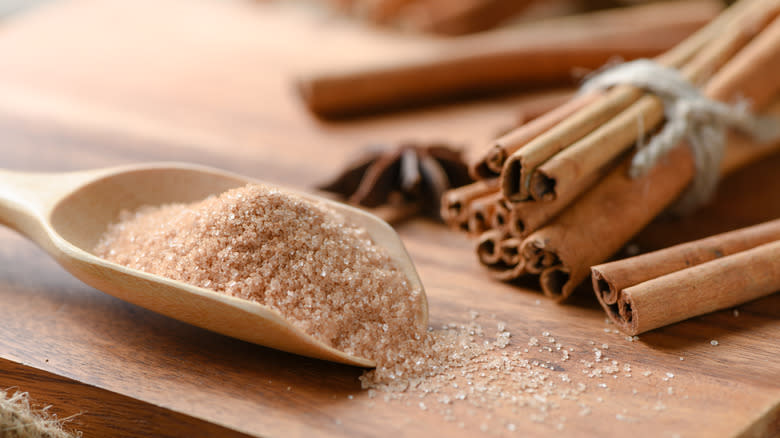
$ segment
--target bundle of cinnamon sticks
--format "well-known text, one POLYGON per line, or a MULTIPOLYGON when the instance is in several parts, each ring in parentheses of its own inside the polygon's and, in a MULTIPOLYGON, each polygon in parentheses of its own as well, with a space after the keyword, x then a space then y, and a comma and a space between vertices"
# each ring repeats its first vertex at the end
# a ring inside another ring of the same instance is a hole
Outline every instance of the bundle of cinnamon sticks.
MULTIPOLYGON (((607 90, 580 94, 563 104, 495 140, 471 167, 476 183, 445 193, 442 204, 442 215, 449 224, 479 236, 477 256, 498 279, 509 280, 525 275, 538 275, 543 293, 556 301, 563 301, 589 276, 591 267, 607 260, 655 217, 675 202, 691 183, 696 172, 692 149, 683 142, 675 147, 646 174, 636 177, 628 176, 635 146, 664 125, 664 106, 658 97, 630 85, 619 85, 607 90)), ((676 69, 708 98, 731 104, 739 99, 750 104, 752 113, 780 117, 780 17, 780 3, 776 0, 742 0, 729 8, 696 33, 654 60, 659 63, 676 69)), ((729 132, 725 157, 720 164, 720 175, 726 175, 780 149, 780 142, 761 143, 736 132, 729 132)))
POLYGON ((297 80, 298 91, 309 109, 322 118, 341 118, 490 94, 524 91, 530 88, 572 86, 577 78, 572 72, 593 70, 616 58, 627 60, 658 55, 683 40, 715 16, 723 8, 718 0, 686 0, 618 8, 527 23, 513 28, 453 39, 424 41, 425 51, 417 50, 407 55, 349 70, 337 67, 309 73, 297 80))

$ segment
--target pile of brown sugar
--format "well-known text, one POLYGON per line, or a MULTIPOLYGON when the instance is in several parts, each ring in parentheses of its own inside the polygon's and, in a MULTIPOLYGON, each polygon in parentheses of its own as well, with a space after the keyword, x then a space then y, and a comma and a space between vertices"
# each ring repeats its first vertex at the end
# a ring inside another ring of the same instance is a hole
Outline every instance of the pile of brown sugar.
POLYGON ((413 368, 415 359, 402 353, 413 350, 428 335, 421 317, 424 305, 420 290, 408 284, 405 276, 383 248, 373 242, 365 230, 349 224, 345 217, 323 204, 310 201, 290 193, 261 185, 252 184, 191 204, 173 204, 160 207, 144 207, 135 212, 122 212, 119 222, 110 226, 94 250, 95 254, 112 262, 269 306, 308 334, 342 351, 377 361, 381 375, 413 368))

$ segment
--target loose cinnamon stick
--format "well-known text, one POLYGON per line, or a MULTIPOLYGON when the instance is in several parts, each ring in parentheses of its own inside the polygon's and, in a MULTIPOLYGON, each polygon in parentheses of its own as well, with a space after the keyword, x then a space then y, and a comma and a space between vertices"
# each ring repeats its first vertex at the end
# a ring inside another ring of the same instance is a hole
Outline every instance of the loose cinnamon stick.
POLYGON ((737 305, 776 292, 780 290, 780 239, 730 255, 719 258, 630 286, 621 290, 616 304, 608 307, 608 313, 622 331, 630 335, 635 335, 696 316, 737 305), (617 306, 617 313, 612 309, 617 306))
POLYGON ((363 15, 365 15, 376 24, 386 24, 393 20, 402 9, 408 5, 413 3, 417 0, 363 0, 366 4, 363 8, 363 15))
POLYGON ((641 255, 595 266, 591 268, 594 290, 605 310, 616 313, 617 309, 610 306, 615 306, 622 290, 634 285, 706 262, 737 253, 773 241, 780 241, 780 219, 720 234, 641 255))
POLYGON ((487 30, 514 17, 526 9, 534 0, 429 0, 412 5, 405 9, 399 18, 399 23, 402 28, 451 36, 460 35, 487 30))
POLYGON ((324 74, 299 80, 299 90, 311 111, 323 117, 340 117, 437 101, 447 98, 501 91, 542 83, 570 83, 573 67, 596 69, 615 56, 630 59, 657 55, 680 41, 714 16, 719 8, 717 2, 709 0, 645 5, 552 20, 536 25, 528 25, 509 31, 494 32, 442 43, 427 55, 359 71, 324 74))

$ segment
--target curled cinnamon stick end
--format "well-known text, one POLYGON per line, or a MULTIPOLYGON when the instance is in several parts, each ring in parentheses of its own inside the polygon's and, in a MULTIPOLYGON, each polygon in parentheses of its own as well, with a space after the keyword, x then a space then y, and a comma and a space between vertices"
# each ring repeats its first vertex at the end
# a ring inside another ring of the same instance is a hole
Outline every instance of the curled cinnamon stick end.
POLYGON ((543 270, 540 275, 540 283, 544 294, 555 301, 558 302, 562 301, 568 297, 571 292, 567 288, 570 278, 570 271, 562 266, 553 266, 543 270))
POLYGON ((500 193, 496 192, 472 200, 467 209, 467 230, 469 234, 478 235, 492 227, 493 217, 495 210, 501 199, 500 193))
POLYGON ((504 236, 503 232, 496 230, 491 230, 480 235, 476 250, 479 261, 484 265, 489 266, 498 265, 501 261, 501 250, 500 243, 504 236))
POLYGON ((493 210, 491 217, 491 224, 494 229, 500 230, 506 234, 508 234, 507 230, 507 226, 509 221, 510 212, 510 208, 504 200, 500 193, 498 195, 498 199, 493 210))
POLYGON ((477 248, 477 252, 480 262, 487 267, 492 277, 502 281, 510 281, 519 278, 526 272, 524 268, 526 262, 521 255, 519 249, 522 242, 521 239, 508 236, 499 230, 491 230, 481 234, 477 248))
POLYGON ((526 204, 514 204, 510 210, 507 228, 511 235, 521 237, 525 237, 528 233, 526 223, 523 214, 524 210, 528 208, 526 204))
POLYGON ((572 111, 572 108, 579 107, 584 99, 580 97, 574 98, 574 91, 567 89, 553 89, 555 90, 531 94, 520 103, 516 123, 511 129, 501 135, 491 143, 479 159, 472 163, 469 169, 471 176, 475 179, 490 179, 499 177, 507 157, 537 135, 559 121, 572 111))
POLYGON ((515 266, 524 261, 520 252, 520 248, 522 244, 522 239, 511 236, 500 242, 500 248, 503 262, 510 266, 515 266))
POLYGON ((556 265, 560 264, 560 260, 554 252, 547 250, 544 240, 526 239, 521 246, 520 252, 525 260, 526 271, 532 274, 540 274, 546 269, 556 265))
POLYGON ((442 197, 441 206, 441 216, 444 222, 454 228, 468 230, 468 224, 469 206, 473 200, 497 192, 496 182, 492 180, 482 180, 453 189, 446 191, 442 197))

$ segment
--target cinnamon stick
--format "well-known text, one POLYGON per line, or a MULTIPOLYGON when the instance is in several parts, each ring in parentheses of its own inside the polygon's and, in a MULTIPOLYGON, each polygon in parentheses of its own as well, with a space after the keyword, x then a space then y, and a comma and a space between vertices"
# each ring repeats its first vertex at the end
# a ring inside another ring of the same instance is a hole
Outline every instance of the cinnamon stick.
POLYGON ((509 236, 500 242, 500 248, 502 256, 502 261, 509 266, 515 266, 519 263, 523 262, 524 260, 520 252, 520 248, 522 244, 522 240, 521 238, 509 236))
POLYGON ((749 105, 753 108, 761 108, 767 105, 780 91, 780 82, 777 78, 780 73, 773 75, 766 72, 780 72, 780 21, 776 17, 773 22, 741 51, 734 56, 733 60, 722 68, 718 77, 712 79, 708 85, 711 88, 720 90, 721 99, 726 102, 734 102, 750 95, 749 105))
POLYGON ((491 218, 491 226, 495 229, 500 230, 506 234, 507 232, 507 226, 509 221, 510 211, 510 207, 500 194, 492 212, 491 218))
POLYGON ((500 243, 504 238, 504 234, 499 230, 490 230, 480 234, 476 250, 478 258, 483 265, 490 267, 499 264, 502 260, 502 256, 500 243))
POLYGON ((501 199, 501 195, 498 191, 472 200, 467 207, 468 214, 467 223, 468 233, 475 236, 480 234, 492 227, 494 211, 501 199))
POLYGON ((387 24, 393 20, 404 7, 415 2, 417 0, 364 0, 365 5, 362 12, 366 16, 375 23, 380 24, 387 24))
POLYGON ((600 172, 592 172, 582 176, 577 183, 581 190, 574 190, 566 191, 556 196, 552 199, 544 199, 543 202, 519 202, 513 204, 510 214, 508 229, 511 234, 524 237, 537 230, 554 218, 570 205, 571 205, 579 194, 587 190, 599 181, 604 175, 600 172))
POLYGON ((605 307, 610 317, 622 331, 630 335, 635 335, 696 316, 737 305, 776 292, 780 290, 780 239, 761 245, 635 284, 621 290, 616 303, 605 307))
POLYGON ((441 206, 441 216, 443 221, 451 227, 468 230, 468 226, 469 204, 475 199, 497 192, 497 188, 496 181, 486 180, 482 180, 453 189, 446 191, 442 197, 441 206))
POLYGON ((402 28, 451 36, 460 35, 487 30, 514 17, 524 11, 534 0, 429 0, 407 7, 399 17, 399 24, 402 28))
POLYGON ((654 56, 679 42, 715 15, 719 8, 718 2, 710 0, 644 5, 550 20, 535 25, 531 24, 509 31, 497 31, 434 45, 429 54, 392 62, 360 71, 326 73, 299 80, 299 90, 311 111, 323 117, 340 117, 427 103, 455 97, 510 90, 541 83, 550 84, 570 83, 572 68, 596 69, 615 56, 625 59, 654 56))
POLYGON ((520 239, 509 237, 499 230, 490 230, 483 233, 480 237, 476 249, 478 257, 481 263, 488 268, 490 275, 499 280, 504 281, 509 281, 520 277, 525 273, 524 264, 524 260, 520 255, 518 249, 519 249, 520 239))
POLYGON ((498 138, 492 144, 482 158, 474 162, 470 167, 470 172, 473 178, 478 179, 499 178, 507 157, 538 136, 564 120, 594 100, 598 94, 586 94, 588 95, 577 96, 544 114, 498 138))
POLYGON ((746 250, 773 241, 780 241, 780 219, 720 234, 641 255, 595 266, 591 268, 594 291, 606 310, 615 313, 618 309, 611 307, 616 305, 621 291, 627 288, 661 276, 746 250))
POLYGON ((510 281, 518 278, 525 274, 524 261, 519 251, 520 245, 523 243, 521 239, 509 236, 505 236, 499 243, 501 254, 501 258, 502 264, 496 265, 489 267, 491 276, 496 279, 502 281, 510 281))

